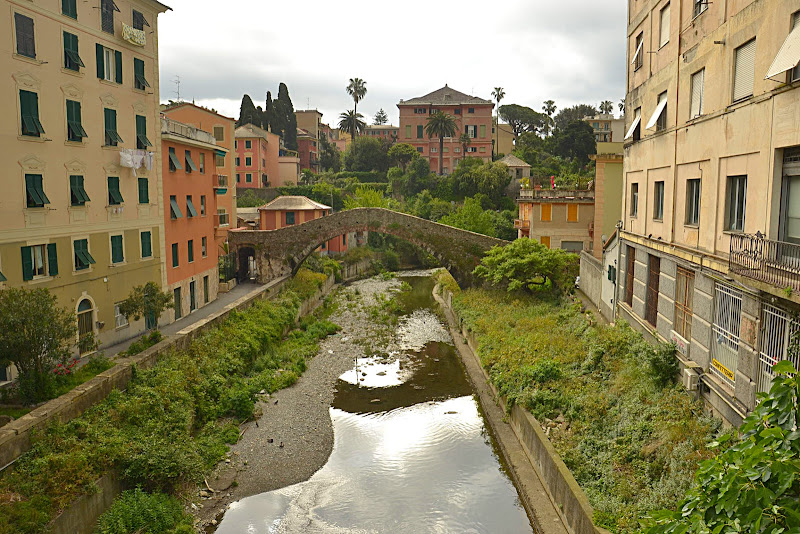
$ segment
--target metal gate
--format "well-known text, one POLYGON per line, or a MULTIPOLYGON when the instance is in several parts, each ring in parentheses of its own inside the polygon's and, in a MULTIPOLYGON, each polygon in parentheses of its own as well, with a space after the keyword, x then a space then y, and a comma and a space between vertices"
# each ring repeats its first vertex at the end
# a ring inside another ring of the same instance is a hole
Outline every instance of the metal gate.
POLYGON ((770 304, 763 303, 762 310, 761 347, 759 361, 759 366, 756 378, 758 392, 766 392, 770 389, 774 375, 771 368, 779 361, 788 359, 798 368, 800 361, 800 356, 796 353, 789 355, 789 349, 792 338, 800 329, 800 323, 786 311, 770 304))
POLYGON ((716 283, 714 299, 714 321, 712 325, 712 333, 713 337, 711 351, 712 359, 711 372, 722 379, 723 383, 733 388, 735 383, 735 374, 737 369, 742 303, 742 292, 724 284, 716 283))

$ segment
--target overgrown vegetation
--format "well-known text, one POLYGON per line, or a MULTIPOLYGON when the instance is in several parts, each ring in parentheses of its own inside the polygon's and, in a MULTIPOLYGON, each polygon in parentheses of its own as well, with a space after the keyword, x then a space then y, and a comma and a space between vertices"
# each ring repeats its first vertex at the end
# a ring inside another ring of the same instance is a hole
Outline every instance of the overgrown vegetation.
POLYGON ((184 512, 182 504, 178 499, 163 493, 147 493, 138 487, 133 490, 124 492, 107 511, 102 514, 95 530, 95 534, 194 534, 192 517, 184 512))
POLYGON ((175 492, 186 485, 200 480, 225 455, 228 443, 235 443, 239 436, 238 423, 253 416, 257 394, 262 390, 272 392, 293 384, 305 369, 306 360, 316 354, 319 340, 338 329, 326 320, 307 319, 286 336, 285 331, 293 326, 301 301, 317 292, 325 279, 325 275, 302 269, 276 299, 257 301, 249 309, 234 312, 218 326, 199 335, 187 349, 168 353, 152 368, 135 372, 126 392, 115 390, 102 402, 67 424, 55 424, 36 436, 31 450, 20 458, 0 479, 0 534, 39 532, 54 514, 80 495, 93 491, 94 481, 105 472, 115 470, 127 484, 140 485, 147 491, 175 492))
POLYGON ((709 444, 719 431, 721 422, 703 415, 701 408, 674 380, 662 362, 674 350, 668 346, 653 348, 628 326, 593 326, 581 313, 578 305, 565 301, 503 291, 470 289, 454 294, 454 305, 466 327, 476 335, 479 355, 493 382, 510 403, 526 407, 546 428, 550 439, 588 497, 595 511, 595 523, 618 533, 640 532, 639 520, 648 512, 663 508, 674 508, 689 487, 699 463, 713 454, 709 444))

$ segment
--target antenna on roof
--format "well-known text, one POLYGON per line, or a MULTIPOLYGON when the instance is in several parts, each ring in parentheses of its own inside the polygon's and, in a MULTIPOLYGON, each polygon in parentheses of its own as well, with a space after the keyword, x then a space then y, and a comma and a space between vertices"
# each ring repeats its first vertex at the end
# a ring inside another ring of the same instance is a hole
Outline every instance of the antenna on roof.
POLYGON ((174 80, 172 80, 175 84, 177 89, 173 92, 176 94, 177 101, 179 102, 181 101, 180 92, 180 76, 176 75, 174 80))

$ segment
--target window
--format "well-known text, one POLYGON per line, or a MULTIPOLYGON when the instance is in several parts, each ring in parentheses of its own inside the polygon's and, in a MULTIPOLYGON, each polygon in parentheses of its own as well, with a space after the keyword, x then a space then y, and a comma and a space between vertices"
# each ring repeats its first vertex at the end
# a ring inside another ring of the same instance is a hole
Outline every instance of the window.
POLYGON ((625 284, 625 295, 624 302, 631 306, 632 306, 635 271, 635 248, 627 244, 626 249, 626 260, 627 264, 625 284))
POLYGON ((696 17, 703 12, 708 8, 708 0, 694 0, 693 17, 696 17))
POLYGON ((669 42, 670 26, 670 4, 668 3, 661 9, 660 14, 660 32, 659 47, 663 47, 665 45, 669 42))
POLYGON ((119 8, 116 5, 113 0, 101 0, 101 27, 102 31, 113 34, 114 32, 114 11, 120 12, 119 8))
POLYGON ((203 258, 207 257, 207 237, 202 237, 201 240, 201 252, 203 258))
POLYGON ((412 126, 410 125, 406 125, 405 128, 405 137, 407 138, 411 138, 412 136, 412 126))
POLYGON ((287 211, 285 215, 285 224, 288 225, 294 225, 295 223, 295 213, 292 211, 287 211))
POLYGON ((190 313, 197 309, 196 288, 196 281, 192 280, 189 284, 190 300, 189 298, 190 308, 190 313))
POLYGON ((144 61, 134 57, 134 87, 135 89, 144 91, 147 88, 151 87, 145 76, 145 68, 144 61))
POLYGON ((485 138, 486 136, 486 125, 480 125, 480 138, 485 138))
POLYGON ((84 177, 80 175, 72 175, 69 177, 70 181, 70 188, 71 206, 81 206, 85 205, 85 202, 90 201, 90 199, 84 188, 84 177))
POLYGON ((147 21, 142 13, 133 9, 132 14, 132 22, 134 28, 143 31, 145 26, 150 27, 149 23, 147 21))
POLYGON ((252 183, 252 173, 246 173, 246 182, 248 183, 252 183))
POLYGON ((551 246, 551 240, 550 236, 541 236, 540 239, 540 243, 545 246, 549 249, 551 246))
POLYGON ((174 172, 177 170, 182 170, 183 168, 176 155, 175 148, 173 147, 169 147, 168 152, 169 164, 169 168, 170 172, 174 172))
POLYGON ((193 263, 194 261, 193 240, 188 240, 187 245, 187 255, 188 261, 189 263, 193 263))
POLYGON ((237 149, 238 149, 238 140, 235 140, 234 144, 234 148, 237 149))
POLYGON ((87 136, 86 132, 82 126, 81 111, 81 106, 80 102, 70 100, 66 100, 67 122, 67 126, 68 140, 75 142, 82 142, 82 138, 87 136))
POLYGON ((685 340, 691 340, 691 332, 693 312, 692 311, 692 304, 694 288, 694 281, 695 277, 694 272, 678 266, 676 276, 675 314, 674 323, 674 331, 685 340))
POLYGON ((742 176, 729 176, 727 180, 727 219, 726 230, 744 232, 746 201, 747 175, 742 176))
POLYGON ((112 264, 120 263, 124 262, 124 256, 123 235, 111 235, 111 258, 112 264))
POLYGON ((177 203, 177 199, 175 195, 170 195, 170 212, 171 220, 175 220, 181 218, 182 218, 182 214, 177 203))
POLYGON ((152 146, 152 144, 149 140, 147 136, 147 123, 146 116, 136 115, 135 118, 136 125, 137 145, 137 149, 142 150, 152 146))
POLYGON ((655 220, 663 220, 664 203, 665 181, 656 181, 654 185, 654 195, 653 218, 655 220))
POLYGON ((427 113, 427 109, 425 108, 414 108, 414 113, 417 114, 425 114, 427 113))
POLYGON ((121 84, 123 80, 122 75, 122 55, 120 51, 116 51, 96 43, 97 78, 104 80, 114 82, 121 84))
POLYGON ((123 203, 124 201, 120 191, 119 177, 107 177, 108 191, 108 197, 109 205, 118 205, 123 203))
POLYGON ((129 325, 127 317, 120 312, 119 302, 114 305, 115 321, 115 328, 120 328, 129 325))
POLYGON ((240 178, 240 173, 236 173, 236 182, 239 183, 240 183, 241 179, 240 178))
POLYGON ((149 187, 148 178, 138 177, 138 200, 139 204, 149 204, 149 187))
POLYGON ((39 119, 38 106, 38 94, 30 91, 20 90, 21 129, 22 136, 27 136, 38 137, 45 132, 39 119))
POLYGON ((240 158, 238 157, 236 157, 236 166, 239 167, 240 165, 240 158))
POLYGON ((193 204, 192 197, 192 195, 187 195, 186 199, 187 217, 188 218, 192 218, 197 216, 197 212, 193 204))
POLYGON ((141 251, 141 258, 148 258, 152 257, 152 239, 150 231, 144 231, 140 233, 141 251))
MULTIPOLYGON (((792 82, 800 80, 800 63, 793 68, 789 72, 789 81, 792 82)), ((800 10, 792 15, 792 33, 800 26, 800 10)))
POLYGON ((685 225, 698 226, 700 217, 701 187, 701 179, 688 179, 686 187, 686 208, 685 225))
POLYGON ((632 65, 634 65, 634 71, 636 71, 643 66, 643 32, 641 32, 636 36, 635 43, 636 47, 634 56, 631 62, 632 65))
POLYGON ((578 204, 567 204, 567 222, 578 222, 578 204))
POLYGON ((184 172, 189 173, 198 171, 197 167, 194 162, 191 156, 191 150, 185 150, 185 160, 186 168, 184 172))
POLYGON ((245 148, 247 149, 251 149, 252 147, 252 141, 250 140, 246 140, 245 143, 245 148))
POLYGON ((26 188, 26 204, 28 208, 37 207, 43 207, 50 202, 43 189, 43 179, 41 174, 25 174, 26 188))
POLYGON ((737 101, 752 96, 754 85, 754 67, 756 44, 756 40, 754 39, 735 49, 735 59, 733 89, 733 101, 737 101))
POLYGON ((647 290, 645 306, 645 320, 655 327, 657 324, 657 317, 658 313, 657 309, 660 280, 660 257, 650 254, 649 257, 647 290))
POLYGON ((432 153, 438 153, 438 148, 436 147, 431 147, 430 152, 430 153, 434 154, 432 153))
POLYGON ((15 22, 16 42, 16 50, 19 55, 31 58, 36 58, 34 34, 34 23, 33 19, 19 13, 14 13, 15 22))
POLYGON ((346 246, 347 242, 347 236, 348 235, 344 234, 342 236, 342 245, 345 246, 346 246))
POLYGON ((27 246, 21 247, 21 253, 23 277, 24 282, 34 279, 35 277, 54 276, 58 274, 57 248, 55 244, 41 244, 39 245, 27 246))
POLYGON ((471 138, 476 138, 477 136, 477 125, 465 125, 465 133, 471 138))
POLYGON ((220 126, 215 126, 213 129, 213 133, 215 140, 220 141, 224 141, 224 127, 220 126))
POLYGON ((690 120, 703 114, 703 100, 704 78, 704 73, 705 69, 701 69, 701 70, 692 75, 691 82, 690 116, 690 120))
POLYGON ((171 246, 172 264, 173 267, 178 267, 179 265, 179 259, 178 254, 179 252, 177 243, 173 243, 171 246))
POLYGON ((640 126, 641 122, 641 107, 634 109, 634 116, 631 125, 624 138, 624 140, 631 138, 635 141, 638 141, 640 138, 640 134, 641 130, 640 126))
POLYGON ((667 94, 668 93, 664 92, 658 95, 658 102, 653 114, 646 125, 646 129, 652 129, 655 125, 657 132, 666 128, 666 116, 667 94))
POLYGON ((116 146, 120 143, 124 142, 119 135, 117 131, 117 114, 115 109, 104 108, 105 132, 105 146, 116 146))
POLYGON ((225 208, 218 208, 217 210, 218 226, 229 226, 229 216, 227 213, 225 208))
POLYGON ((630 211, 630 217, 638 217, 638 189, 639 191, 638 183, 631 184, 630 211))
POLYGON ((62 0, 61 5, 62 3, 62 14, 77 20, 77 0, 62 0))
POLYGON ((64 60, 64 68, 75 71, 79 71, 80 67, 85 67, 84 63, 80 57, 78 43, 78 36, 67 32, 63 32, 64 60))
POLYGON ((201 152, 199 155, 199 170, 201 174, 205 174, 205 153, 201 152))
POLYGON ((712 359, 710 371, 722 380, 724 384, 732 388, 735 386, 735 379, 739 357, 739 344, 741 324, 742 303, 743 295, 741 291, 726 284, 716 282, 714 289, 714 319, 712 323, 711 352, 712 359))
POLYGON ((246 157, 245 160, 245 166, 248 167, 252 166, 252 158, 250 157, 246 157))
POLYGON ((201 217, 206 215, 206 197, 205 195, 201 195, 200 200, 200 213, 201 217))
POLYGON ((88 269, 91 265, 96 263, 94 259, 88 251, 88 239, 81 239, 73 241, 74 260, 75 270, 78 271, 88 269))
POLYGON ((470 107, 469 109, 468 107, 468 113, 470 114, 474 114, 475 112, 475 108, 470 107))
POLYGON ((423 147, 416 147, 418 152, 421 153, 423 153, 424 149, 423 147))
POLYGON ((421 125, 417 125, 417 138, 419 139, 423 138, 423 126, 421 125))
POLYGON ((460 108, 457 108, 453 110, 455 115, 460 115, 462 114, 462 110, 460 108))
POLYGON ((470 153, 474 153, 478 151, 477 147, 467 147, 466 152, 470 153))

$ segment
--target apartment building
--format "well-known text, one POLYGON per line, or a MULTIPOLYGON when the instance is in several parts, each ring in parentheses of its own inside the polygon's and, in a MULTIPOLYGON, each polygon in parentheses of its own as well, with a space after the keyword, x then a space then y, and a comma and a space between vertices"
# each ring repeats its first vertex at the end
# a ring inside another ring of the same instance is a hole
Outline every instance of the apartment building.
MULTIPOLYGON (((313 135, 308 131, 297 127, 298 156, 300 161, 300 170, 309 170, 315 173, 320 173, 319 150, 319 138, 313 135)), ((322 135, 321 130, 318 135, 322 135)))
POLYGON ((591 117, 586 117, 582 120, 590 125, 593 129, 596 142, 622 142, 623 138, 625 122, 623 118, 615 118, 613 114, 601 114, 591 117))
MULTIPOLYGON (((280 196, 265 205, 258 208, 259 220, 259 230, 274 230, 304 223, 331 214, 331 207, 312 200, 304 196, 280 196)), ((337 254, 346 252, 349 245, 356 245, 359 238, 355 232, 334 237, 321 245, 316 251, 328 254, 337 254)), ((366 238, 362 238, 363 243, 358 244, 366 244, 366 238)))
POLYGON ((525 237, 535 239, 549 248, 559 248, 570 252, 579 253, 583 250, 591 251, 593 246, 594 218, 594 190, 584 190, 544 189, 538 186, 521 188, 517 202, 519 206, 519 218, 515 220, 515 227, 518 231, 518 238, 525 237))
POLYGON ((0 198, 0 268, 5 286, 50 289, 60 305, 76 312, 78 324, 77 352, 86 352, 89 346, 78 341, 92 335, 104 345, 137 336, 145 327, 145 320, 130 324, 117 308, 133 287, 153 280, 163 286, 163 222, 161 201, 158 54, 158 15, 170 8, 154 0, 99 0, 89 3, 72 0, 3 0, 0 32, 6 43, 0 62, 0 71, 6 81, 0 87, 6 118, 0 125, 0 161, 6 191, 0 198))
POLYGON ((282 148, 281 137, 252 124, 247 124, 236 128, 234 145, 236 174, 236 185, 239 190, 282 185, 279 168, 279 155, 282 148))
POLYGON ((675 341, 686 388, 697 391, 711 409, 735 425, 756 405, 756 393, 770 388, 772 363, 792 356, 788 349, 790 335, 800 326, 793 318, 800 302, 798 207, 800 188, 800 0, 732 0, 724 3, 701 0, 629 0, 623 217, 618 314, 655 339, 675 341))
POLYGON ((492 133, 493 139, 496 143, 496 148, 495 153, 498 155, 508 155, 512 153, 515 147, 515 136, 512 128, 509 124, 501 123, 497 124, 495 120, 492 133))
POLYGON ((361 135, 365 137, 368 137, 380 139, 387 139, 393 143, 397 141, 399 137, 399 127, 387 124, 382 125, 367 125, 361 135))
POLYGON ((211 178, 216 202, 216 211, 212 213, 217 215, 219 223, 215 225, 213 249, 210 254, 217 256, 224 255, 224 246, 227 241, 228 229, 236 227, 237 218, 235 168, 234 148, 235 138, 235 119, 224 116, 213 110, 187 102, 179 102, 166 107, 161 113, 166 117, 212 134, 217 147, 213 161, 213 173, 211 178))
POLYGON ((464 94, 446 86, 421 97, 401 101, 397 104, 400 113, 399 126, 399 141, 413 145, 425 159, 429 161, 432 172, 439 172, 439 157, 443 158, 443 172, 447 174, 457 167, 459 161, 465 157, 478 157, 485 161, 492 161, 492 127, 493 121, 492 112, 494 105, 491 101, 464 94), (427 120, 436 110, 454 116, 457 128, 455 137, 444 139, 443 153, 439 154, 439 138, 428 138, 425 131, 427 120), (461 133, 465 133, 471 138, 466 154, 462 154, 462 144, 459 140, 461 133))

